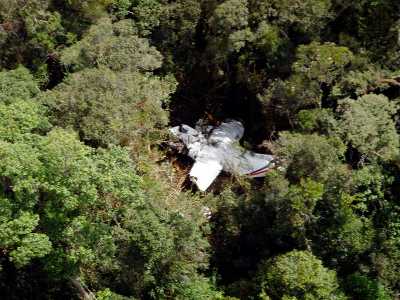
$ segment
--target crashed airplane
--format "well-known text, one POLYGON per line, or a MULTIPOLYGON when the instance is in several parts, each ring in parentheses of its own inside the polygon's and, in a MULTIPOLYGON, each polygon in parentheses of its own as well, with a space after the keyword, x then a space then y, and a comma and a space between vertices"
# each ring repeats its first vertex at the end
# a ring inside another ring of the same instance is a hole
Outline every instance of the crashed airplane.
POLYGON ((275 157, 271 155, 261 154, 246 150, 240 146, 239 142, 244 133, 244 128, 240 121, 232 120, 227 120, 218 126, 204 125, 201 119, 196 125, 195 129, 187 125, 182 125, 170 128, 170 132, 176 137, 181 140, 188 150, 188 154, 195 162, 190 172, 190 178, 197 186, 201 191, 205 191, 212 183, 222 170, 237 175, 253 177, 261 177, 265 176, 266 172, 276 166, 275 157))

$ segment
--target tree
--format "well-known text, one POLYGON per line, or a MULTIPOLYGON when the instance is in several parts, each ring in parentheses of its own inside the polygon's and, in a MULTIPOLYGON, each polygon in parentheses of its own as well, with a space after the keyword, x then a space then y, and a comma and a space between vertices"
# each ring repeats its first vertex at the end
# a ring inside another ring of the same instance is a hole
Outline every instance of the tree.
POLYGON ((314 210, 318 201, 323 197, 323 185, 311 180, 304 180, 298 185, 290 185, 286 194, 282 194, 274 199, 276 204, 274 208, 277 212, 277 215, 275 223, 275 232, 281 234, 282 236, 287 235, 292 238, 300 245, 309 247, 306 231, 314 224, 317 218, 314 213, 314 210))
POLYGON ((311 133, 315 132, 321 134, 328 135, 333 135, 337 127, 337 122, 335 118, 334 113, 329 109, 325 109, 318 108, 314 109, 308 109, 299 111, 297 115, 297 123, 302 131, 306 133, 311 133))
POLYGON ((26 140, 33 139, 37 136, 32 132, 45 132, 51 126, 45 116, 45 108, 34 100, 28 99, 30 100, 18 100, 8 105, 0 102, 0 139, 9 142, 14 142, 17 140, 26 140))
MULTIPOLYGON (((298 35, 305 34, 310 37, 314 37, 318 35, 320 31, 332 17, 331 10, 331 0, 305 1, 279 1, 275 0, 271 1, 259 1, 249 0, 249 8, 251 8, 253 22, 259 22, 266 18, 273 20, 273 22, 281 27, 288 32, 292 30, 298 35)), ((293 35, 294 39, 299 37, 293 35)))
MULTIPOLYGON (((367 199, 376 199, 376 195, 369 197, 364 192, 363 184, 357 180, 351 181, 350 173, 340 159, 343 158, 345 147, 337 137, 328 138, 316 135, 282 134, 278 144, 277 152, 284 160, 287 178, 294 183, 301 183, 300 187, 293 185, 283 189, 275 199, 282 199, 277 204, 277 214, 280 221, 276 222, 277 232, 281 230, 282 234, 290 234, 300 239, 300 245, 312 245, 322 257, 336 257, 342 261, 347 261, 371 248, 374 233, 372 221, 365 215, 366 211, 363 207, 373 204, 367 199), (305 185, 306 178, 316 181, 317 183, 310 182, 305 185), (318 183, 324 183, 320 187, 318 183)), ((267 195, 271 192, 267 190, 267 195)))
MULTIPOLYGON (((157 298, 165 297, 200 299, 220 296, 209 279, 199 274, 197 270, 207 266, 207 243, 200 228, 204 221, 200 206, 176 209, 185 212, 186 216, 171 210, 171 193, 167 178, 160 178, 158 186, 137 175, 135 166, 126 148, 116 147, 95 150, 83 144, 74 132, 58 128, 51 129, 46 117, 46 111, 41 103, 32 99, 8 98, 14 100, 0 103, 0 113, 9 119, 0 123, 0 153, 2 157, 0 164, 0 182, 1 190, 0 213, 1 223, 0 246, 2 250, 0 262, 7 263, 7 271, 13 266, 19 268, 30 265, 43 270, 55 281, 67 281, 80 282, 100 290, 110 287, 124 290, 135 296, 152 295, 157 298), (110 276, 119 279, 117 283, 109 280, 110 276)), ((20 95, 27 97, 23 78, 17 78, 15 86, 22 85, 20 95)), ((175 202, 188 206, 190 195, 183 195, 175 202)), ((152 160, 150 170, 159 168, 152 160)), ((17 97, 16 90, 10 97, 17 97)), ((143 155, 141 165, 146 164, 143 155)), ((9 89, 4 83, 5 93, 9 89)))
POLYGON ((353 299, 357 299, 374 300, 372 299, 381 300, 388 300, 392 299, 388 292, 380 282, 358 273, 356 273, 349 276, 346 281, 346 288, 349 292, 352 295, 353 299))
POLYGON ((45 116, 43 107, 38 103, 32 100, 33 96, 37 94, 39 90, 30 73, 24 67, 20 67, 15 70, 0 72, 0 154, 2 158, 0 165, 0 216, 1 222, 0 246, 3 252, 1 256, 7 257, 18 267, 22 267, 30 263, 33 259, 42 257, 48 254, 52 248, 52 244, 46 234, 42 233, 39 227, 39 215, 32 210, 37 202, 37 197, 32 195, 39 185, 39 177, 41 164, 39 158, 32 145, 39 137, 35 132, 46 131, 49 125, 45 116))
POLYGON ((399 0, 393 0, 69 0, 0 0, 0 291, 9 300, 30 298, 53 299, 97 298, 102 299, 344 299, 338 281, 352 299, 385 299, 400 293, 400 204, 400 170, 398 105, 400 96, 399 0), (246 129, 244 139, 245 147, 277 156, 277 167, 261 179, 234 178, 224 173, 209 193, 195 193, 186 176, 191 163, 165 145, 169 125, 192 124, 204 116, 214 125, 226 118, 241 119, 246 129))
POLYGON ((45 63, 48 55, 55 52, 57 46, 64 42, 68 43, 67 38, 67 33, 64 27, 60 13, 51 9, 51 0, 42 0, 24 1, 18 0, 4 1, 0 1, 0 20, 2 24, 1 28, 0 49, 1 58, 0 65, 7 68, 13 68, 22 63, 29 64, 34 69, 38 76, 46 76, 46 67, 45 63))
POLYGON ((252 33, 248 27, 249 10, 248 7, 247 0, 227 0, 217 6, 208 20, 209 30, 208 38, 209 40, 208 51, 210 56, 212 56, 216 64, 226 61, 231 53, 238 52, 244 47, 247 41, 251 39, 252 33))
POLYGON ((304 79, 315 80, 320 84, 332 85, 335 81, 338 78, 345 74, 346 68, 351 62, 353 59, 353 55, 351 51, 345 47, 338 46, 332 43, 327 43, 321 44, 313 41, 310 45, 300 45, 297 50, 296 59, 292 67, 294 73, 301 75, 304 79))
POLYGON ((137 30, 133 22, 126 20, 112 24, 110 18, 101 18, 97 24, 90 27, 81 40, 70 47, 64 50, 61 59, 64 64, 71 66, 73 70, 82 70, 83 68, 105 66, 115 71, 141 71, 143 72, 152 71, 160 67, 162 63, 162 56, 154 47, 150 46, 148 39, 137 37, 137 30))
MULTIPOLYGON (((129 293, 136 295, 150 294, 159 295, 195 295, 192 279, 201 284, 201 293, 218 295, 209 280, 197 273, 198 268, 206 266, 206 243, 200 230, 201 216, 200 207, 195 217, 184 217, 167 209, 165 199, 170 196, 170 191, 163 185, 162 190, 153 184, 149 185, 136 174, 135 167, 126 148, 114 147, 95 151, 79 141, 75 133, 58 128, 52 129, 45 116, 46 111, 41 103, 31 98, 37 91, 24 69, 8 72, 12 76, 4 76, 2 83, 4 102, 0 102, 0 115, 7 119, 0 123, 0 151, 2 158, 0 165, 1 190, 0 212, 1 224, 0 245, 2 249, 1 262, 13 265, 18 268, 40 262, 38 268, 44 268, 53 280, 71 280, 76 278, 96 288, 103 289, 114 284, 105 279, 111 274, 122 278, 119 284, 129 286, 129 293)), ((180 204, 188 200, 180 199, 180 204)))
POLYGON ((54 280, 67 280, 78 278, 96 289, 102 289, 115 285, 108 278, 120 278, 117 286, 126 290, 132 295, 140 297, 146 294, 154 294, 158 298, 167 294, 179 298, 193 290, 192 280, 202 284, 202 294, 218 294, 207 279, 197 273, 197 269, 206 265, 207 245, 199 226, 203 217, 200 211, 193 217, 166 210, 162 206, 168 194, 158 194, 161 199, 151 198, 156 192, 146 187, 142 179, 136 174, 135 167, 126 149, 115 147, 94 151, 80 142, 75 134, 61 129, 54 129, 45 136, 38 137, 34 143, 19 141, 13 144, 2 142, 0 149, 3 159, 0 165, 3 195, 1 203, 2 233, 0 237, 0 244, 3 250, 2 258, 6 257, 17 266, 27 265, 34 258, 45 257, 41 262, 54 280), (35 230, 40 222, 40 232, 35 230))
POLYGON ((168 8, 168 6, 164 5, 163 1, 153 0, 141 0, 137 1, 131 0, 118 0, 113 2, 112 6, 115 12, 118 17, 122 18, 130 14, 133 18, 134 22, 134 25, 138 30, 142 36, 146 36, 150 34, 154 29, 160 25, 161 18, 168 8))
POLYGON ((198 62, 199 51, 198 46, 198 38, 197 33, 199 28, 202 26, 201 21, 203 11, 201 7, 201 2, 194 0, 176 0, 172 2, 164 0, 162 0, 163 7, 162 14, 160 14, 159 26, 155 28, 152 39, 164 56, 164 69, 168 72, 172 71, 182 79, 182 72, 186 72, 190 73, 198 62))
POLYGON ((351 70, 346 74, 343 75, 333 88, 331 95, 339 99, 354 95, 357 97, 360 97, 371 92, 380 92, 388 89, 391 83, 396 83, 396 81, 391 78, 393 74, 387 70, 379 68, 372 66, 367 66, 367 69, 355 70, 351 70))
POLYGON ((21 66, 13 70, 0 72, 0 102, 8 104, 13 102, 17 100, 26 100, 30 99, 39 93, 39 89, 38 86, 30 72, 25 68, 21 66))
POLYGON ((363 254, 368 253, 374 245, 374 241, 376 234, 373 221, 363 207, 367 205, 374 206, 365 199, 358 200, 363 197, 361 190, 353 181, 352 183, 351 173, 345 165, 331 170, 330 175, 324 186, 324 194, 314 210, 314 214, 317 220, 314 225, 312 230, 309 231, 309 236, 312 241, 312 249, 318 256, 323 257, 325 262, 331 267, 337 268, 339 270, 353 271, 363 254))
POLYGON ((19 267, 23 266, 29 263, 33 258, 42 257, 49 253, 52 247, 47 235, 35 230, 39 223, 39 216, 31 210, 37 202, 37 198, 33 193, 39 187, 40 162, 37 155, 30 145, 21 143, 17 144, 13 144, 2 141, 0 143, 0 152, 2 157, 2 161, 0 166, 1 178, 1 213, 0 213, 2 233, 0 237, 0 246, 3 250, 2 256, 6 256, 19 267))
MULTIPOLYGON (((78 43, 64 51, 62 61, 81 71, 71 75, 61 84, 52 91, 45 94, 43 100, 50 108, 52 123, 62 126, 70 126, 80 133, 81 138, 96 145, 105 146, 109 144, 128 143, 136 139, 146 138, 155 140, 160 128, 167 123, 167 111, 163 109, 168 105, 169 95, 174 91, 175 83, 171 76, 160 78, 150 73, 161 66, 162 55, 144 39, 137 36, 133 23, 127 20, 112 24, 110 19, 100 19, 98 25, 93 25, 78 43)), ((137 144, 142 143, 137 139, 137 144)))
POLYGON ((284 44, 284 40, 282 37, 279 27, 275 25, 270 24, 264 21, 259 23, 253 39, 253 44, 260 50, 269 58, 274 58, 278 53, 279 48, 284 44))
POLYGON ((106 8, 113 3, 113 0, 82 0, 84 1, 76 0, 68 0, 70 1, 65 1, 65 4, 72 10, 79 13, 80 14, 84 17, 90 20, 95 20, 105 15, 106 13, 106 8))
POLYGON ((293 251, 283 254, 260 264, 257 278, 260 283, 260 290, 265 290, 267 294, 277 298, 288 299, 346 299, 342 292, 340 291, 335 272, 324 267, 321 261, 308 251, 303 251, 293 250, 293 251))
POLYGON ((273 106, 278 114, 286 116, 292 121, 296 113, 301 109, 318 108, 325 106, 333 106, 324 95, 324 92, 330 91, 340 77, 344 75, 350 64, 353 59, 353 53, 345 47, 338 46, 332 43, 327 43, 321 44, 313 41, 310 45, 300 45, 297 49, 295 62, 292 65, 292 72, 289 78, 285 80, 277 79, 264 91, 260 98, 264 106, 273 106))
POLYGON ((105 67, 88 69, 73 74, 64 82, 42 96, 44 101, 51 111, 50 118, 52 123, 61 126, 74 128, 80 135, 82 139, 97 145, 119 144, 124 140, 131 141, 143 138, 157 139, 157 129, 167 124, 168 113, 162 107, 168 103, 169 94, 174 90, 173 80, 169 78, 162 79, 155 76, 147 75, 136 72, 122 72, 116 73, 105 67))
POLYGON ((3 255, 9 255, 9 259, 18 267, 26 266, 32 259, 42 257, 48 254, 52 248, 48 236, 42 233, 33 232, 39 223, 39 216, 26 211, 20 211, 16 210, 14 205, 7 199, 0 199, 1 209, 1 215, 0 213, 1 223, 0 246, 2 249, 3 255))
POLYGON ((343 39, 343 44, 348 44, 349 40, 356 41, 352 48, 359 53, 366 52, 371 61, 376 62, 380 65, 384 65, 389 69, 395 70, 398 66, 395 58, 398 58, 399 50, 396 36, 398 35, 398 17, 392 8, 396 11, 399 7, 398 2, 391 0, 367 1, 355 1, 350 4, 345 2, 336 0, 335 3, 338 11, 344 13, 344 20, 342 20, 341 32, 351 37, 351 39, 343 39))
POLYGON ((349 143, 361 153, 366 155, 369 160, 378 159, 388 160, 398 155, 399 137, 396 131, 395 124, 391 117, 397 112, 397 107, 395 103, 391 102, 383 95, 378 95, 370 94, 361 97, 356 101, 348 98, 343 100, 339 103, 338 111, 341 117, 338 126, 338 130, 344 140, 349 143))
POLYGON ((280 136, 280 138, 277 142, 276 147, 277 147, 276 152, 283 160, 286 167, 286 171, 288 178, 296 182, 305 178, 310 178, 319 182, 324 182, 329 178, 331 170, 340 164, 340 159, 344 156, 345 147, 337 137, 326 138, 326 137, 315 134, 309 134, 303 135, 301 134, 284 132, 280 136))
POLYGON ((376 274, 379 281, 385 287, 395 292, 399 290, 399 275, 396 270, 399 268, 400 250, 400 242, 399 235, 400 237, 399 207, 395 200, 389 203, 385 212, 386 221, 385 232, 385 236, 380 240, 379 247, 370 255, 372 262, 371 271, 376 274))

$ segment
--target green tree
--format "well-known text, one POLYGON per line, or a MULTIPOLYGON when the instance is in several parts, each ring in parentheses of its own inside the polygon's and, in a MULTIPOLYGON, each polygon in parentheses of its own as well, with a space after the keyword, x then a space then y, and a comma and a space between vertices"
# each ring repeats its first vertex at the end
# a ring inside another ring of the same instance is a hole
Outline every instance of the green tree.
POLYGON ((34 80, 32 74, 25 68, 21 66, 13 70, 0 72, 0 102, 8 104, 13 102, 18 99, 22 100, 26 100, 30 99, 39 93, 39 89, 37 84, 34 80))
POLYGON ((164 68, 168 71, 175 71, 175 75, 180 75, 178 79, 184 79, 182 76, 185 71, 190 73, 199 61, 198 40, 197 31, 201 23, 202 12, 201 4, 203 3, 195 0, 176 0, 171 3, 170 1, 162 0, 163 7, 162 14, 160 14, 160 25, 155 28, 152 39, 163 54, 164 58, 164 68))
POLYGON ((113 3, 113 0, 82 0, 84 1, 76 0, 64 0, 65 4, 71 9, 76 12, 80 14, 84 17, 89 19, 90 20, 95 20, 105 15, 106 13, 106 8, 113 3))
POLYGON ((382 284, 378 281, 367 277, 367 276, 357 273, 356 273, 349 276, 346 281, 346 288, 348 291, 348 293, 352 295, 353 299, 378 300, 388 300, 392 299, 387 291, 382 284))
POLYGON ((355 95, 358 97, 360 97, 371 92, 380 92, 386 90, 390 87, 390 83, 393 81, 391 72, 385 69, 377 68, 374 66, 369 66, 365 69, 357 70, 351 70, 346 74, 344 74, 333 88, 332 92, 332 96, 337 97, 338 99, 347 97, 351 95, 355 95))
POLYGON ((166 11, 168 9, 168 5, 164 5, 163 1, 155 0, 118 0, 113 2, 112 6, 114 10, 116 15, 121 18, 128 15, 132 16, 134 21, 135 27, 139 30, 140 34, 145 36, 150 34, 154 28, 159 26, 163 15, 166 11))
POLYGON ((317 108, 315 109, 308 109, 299 111, 297 115, 297 119, 296 123, 297 123, 302 131, 308 133, 316 132, 321 134, 328 135, 334 134, 337 126, 337 122, 335 118, 334 113, 329 109, 325 109, 317 108))
POLYGON ((248 23, 249 13, 247 0, 228 0, 218 5, 209 19, 208 18, 209 32, 208 37, 209 41, 208 50, 209 54, 216 63, 222 63, 227 60, 227 59, 231 53, 238 52, 246 45, 246 42, 252 39, 252 33, 248 27, 248 23))
POLYGON ((400 25, 398 0, 204 0, 0 0, 0 288, 7 299, 35 298, 58 299, 94 296, 103 299, 225 299, 218 288, 239 299, 345 299, 338 286, 339 280, 350 297, 357 299, 387 299, 399 294, 400 243, 399 206, 400 166, 398 116, 400 50, 398 40, 400 25), (210 194, 193 193, 187 182, 187 161, 164 147, 168 124, 192 123, 206 112, 213 125, 224 118, 242 118, 246 128, 245 143, 249 148, 265 147, 279 158, 279 168, 270 171, 264 179, 251 180, 221 176, 210 194))
POLYGON ((321 261, 308 251, 302 251, 294 250, 264 262, 260 264, 257 278, 260 283, 260 290, 265 290, 267 294, 277 298, 288 299, 347 299, 340 290, 335 271, 330 270, 324 267, 321 261))
POLYGON ((315 134, 301 134, 285 132, 281 134, 276 146, 276 153, 283 159, 283 163, 287 166, 286 172, 288 177, 294 181, 298 181, 303 178, 310 178, 318 182, 324 182, 329 178, 331 170, 340 165, 340 160, 344 154, 345 148, 341 141, 336 137, 329 138, 315 134))
POLYGON ((327 43, 321 44, 313 41, 310 45, 300 45, 297 50, 296 59, 292 67, 294 73, 301 75, 305 79, 317 81, 320 84, 324 83, 328 85, 332 85, 336 79, 344 75, 347 67, 353 59, 353 55, 351 51, 345 47, 338 46, 332 43, 327 43))
POLYGON ((263 93, 259 98, 264 106, 273 106, 277 114, 287 116, 293 122, 294 116, 299 110, 307 108, 321 108, 324 89, 329 91, 340 77, 344 75, 350 64, 353 58, 352 52, 345 47, 338 46, 332 43, 327 43, 321 44, 317 42, 313 42, 308 45, 301 45, 297 48, 295 61, 292 65, 292 72, 289 78, 284 81, 280 79, 275 80, 263 93))
POLYGON ((364 207, 369 205, 370 207, 374 205, 372 201, 369 203, 367 198, 363 199, 362 189, 352 182, 351 173, 344 165, 343 167, 331 170, 329 178, 325 183, 324 189, 324 193, 314 212, 318 219, 309 235, 312 241, 312 249, 321 256, 327 264, 338 269, 356 265, 359 261, 360 256, 371 250, 376 234, 373 221, 364 207))
MULTIPOLYGON (((27 78, 4 77, 4 102, 0 103, 0 112, 6 119, 0 123, 0 150, 2 158, 0 163, 1 193, 0 214, 2 230, 0 237, 0 246, 3 250, 0 259, 2 263, 6 260, 18 267, 40 262, 37 268, 42 267, 53 280, 72 280, 90 285, 94 290, 117 286, 122 287, 135 296, 151 295, 159 299, 167 295, 179 299, 201 299, 220 295, 209 280, 198 273, 198 269, 207 267, 207 243, 200 228, 204 221, 200 205, 194 208, 188 204, 191 200, 188 194, 176 199, 176 212, 171 207, 171 193, 168 178, 160 178, 158 186, 151 178, 140 178, 136 173, 136 168, 126 148, 114 147, 95 151, 79 141, 75 133, 58 128, 53 129, 47 133, 50 128, 43 105, 31 98, 36 92, 31 93, 27 78), (14 90, 8 87, 12 79, 21 88, 14 90), (119 280, 110 280, 110 276, 119 280)), ((147 169, 160 171, 153 160, 147 169)), ((146 162, 142 152, 141 161, 142 171, 146 162)))
POLYGON ((34 231, 38 225, 39 219, 38 215, 33 213, 32 209, 35 205, 37 201, 37 197, 31 193, 38 189, 39 183, 38 176, 40 173, 40 162, 37 154, 31 146, 26 144, 13 144, 2 141, 0 143, 0 149, 2 160, 0 167, 2 177, 1 182, 1 219, 2 233, 0 239, 1 248, 4 249, 3 257, 5 255, 18 266, 26 265, 33 258, 38 257, 42 257, 50 252, 51 248, 51 244, 47 236, 39 232, 34 231))
POLYGON ((5 141, 12 142, 19 140, 24 140, 33 139, 37 136, 32 132, 44 132, 51 126, 45 116, 45 108, 37 102, 31 99, 27 100, 18 100, 8 105, 0 102, 0 139, 5 141))
POLYGON ((41 262, 54 279, 69 280, 77 277, 97 290, 116 284, 108 278, 120 278, 118 285, 123 287, 132 295, 140 297, 147 294, 159 299, 165 295, 183 299, 192 292, 192 299, 200 299, 206 294, 218 294, 207 279, 197 273, 198 269, 207 266, 207 245, 199 226, 203 217, 199 208, 194 217, 167 210, 164 201, 171 196, 167 192, 163 194, 147 187, 142 179, 136 175, 135 167, 126 149, 115 147, 94 151, 80 142, 75 134, 61 129, 54 129, 45 136, 41 136, 32 144, 19 141, 13 144, 1 142, 2 159, 0 166, 3 197, 1 203, 2 232, 0 239, 2 250, 2 258, 7 257, 18 266, 26 265, 34 258, 46 257, 41 262), (193 280, 202 284, 203 296, 195 297, 193 280), (156 194, 162 198, 149 201, 156 194), (40 222, 40 232, 36 231, 40 222))
POLYGON ((366 155, 368 159, 372 160, 377 158, 385 160, 391 159, 398 154, 399 138, 396 131, 395 124, 392 117, 397 111, 397 107, 395 103, 391 102, 383 95, 378 95, 371 94, 360 97, 358 100, 346 99, 342 100, 339 104, 338 112, 341 114, 338 126, 338 130, 344 140, 349 143, 361 153, 366 155))
POLYGON ((116 73, 107 68, 102 67, 93 69, 87 69, 71 75, 60 85, 43 95, 43 100, 50 109, 50 119, 52 123, 61 126, 74 128, 84 140, 100 145, 117 144, 127 140, 128 142, 136 139, 145 138, 156 140, 158 129, 167 124, 168 120, 168 114, 162 107, 168 103, 169 96, 174 88, 173 80, 169 78, 162 79, 154 76, 138 73, 122 72, 116 73))
POLYGON ((115 71, 127 70, 132 71, 152 71, 160 67, 162 62, 162 56, 154 47, 150 46, 148 40, 137 36, 137 30, 134 26, 134 23, 128 20, 124 20, 113 24, 109 18, 101 18, 97 24, 90 27, 81 40, 76 43, 72 46, 64 50, 61 59, 64 64, 72 66, 72 70, 81 70, 88 67, 106 66, 115 71))
POLYGON ((110 19, 100 19, 98 25, 93 25, 79 42, 64 51, 62 61, 80 72, 72 74, 61 84, 43 96, 45 102, 50 108, 52 122, 60 126, 69 126, 77 130, 81 138, 94 144, 104 146, 110 144, 127 143, 136 140, 136 145, 143 144, 141 138, 156 140, 160 128, 166 124, 168 115, 164 107, 167 107, 169 96, 175 89, 175 82, 171 76, 160 78, 149 73, 161 66, 162 56, 146 39, 138 37, 133 23, 127 20, 122 21, 112 24, 110 19))
POLYGON ((294 238, 298 244, 309 246, 307 239, 306 231, 315 223, 316 218, 314 211, 318 201, 322 198, 323 192, 323 185, 311 180, 304 180, 298 185, 290 185, 286 194, 281 195, 273 200, 276 202, 275 208, 277 212, 277 215, 275 223, 275 233, 287 234, 294 238))
POLYGON ((381 284, 395 292, 399 290, 399 275, 396 270, 399 268, 400 248, 400 241, 399 237, 400 235, 399 208, 397 204, 392 202, 387 206, 387 210, 385 213, 387 221, 385 228, 385 234, 381 240, 379 246, 371 255, 372 263, 372 270, 381 284))
POLYGON ((42 233, 34 232, 39 222, 39 216, 26 211, 16 210, 14 205, 7 199, 2 198, 0 202, 1 208, 0 219, 1 217, 1 223, 0 246, 3 251, 3 255, 8 255, 10 260, 18 267, 21 267, 28 264, 32 259, 42 257, 49 253, 52 248, 48 236, 42 233))
POLYGON ((282 1, 275 0, 271 1, 259 1, 249 0, 249 8, 251 8, 253 22, 259 22, 266 18, 273 20, 273 22, 281 27, 286 31, 293 30, 298 34, 305 34, 311 37, 317 36, 321 30, 332 17, 331 10, 331 0, 323 0, 313 1, 309 0, 305 1, 290 1, 286 0, 282 1))
POLYGON ((0 47, 0 55, 1 53, 0 66, 8 68, 14 68, 18 64, 29 63, 34 70, 38 73, 46 71, 46 67, 45 63, 48 55, 55 52, 57 47, 62 43, 65 43, 67 39, 67 33, 62 23, 62 19, 60 13, 51 9, 52 4, 50 0, 36 0, 30 1, 12 0, 10 1, 0 1, 0 20, 2 24, 1 30, 0 47))
POLYGON ((18 268, 30 263, 32 259, 43 257, 51 251, 52 245, 47 235, 41 232, 39 225, 39 215, 33 209, 39 199, 33 194, 40 184, 40 171, 41 165, 38 154, 31 145, 40 137, 35 132, 46 131, 49 125, 45 116, 45 109, 31 98, 40 92, 30 73, 23 66, 14 70, 0 72, 0 154, 2 158, 0 165, 0 216, 1 222, 0 247, 3 251, 2 257, 7 256, 18 268))
POLYGON ((398 66, 397 60, 399 53, 399 46, 397 42, 398 31, 399 29, 398 16, 395 12, 398 8, 398 2, 391 0, 367 1, 355 1, 351 3, 336 0, 335 3, 339 12, 345 12, 345 16, 351 16, 351 18, 346 17, 340 29, 342 33, 351 37, 351 39, 345 39, 342 43, 347 44, 349 40, 355 41, 352 48, 358 52, 366 52, 371 60, 381 65, 385 65, 389 69, 395 70, 398 66))

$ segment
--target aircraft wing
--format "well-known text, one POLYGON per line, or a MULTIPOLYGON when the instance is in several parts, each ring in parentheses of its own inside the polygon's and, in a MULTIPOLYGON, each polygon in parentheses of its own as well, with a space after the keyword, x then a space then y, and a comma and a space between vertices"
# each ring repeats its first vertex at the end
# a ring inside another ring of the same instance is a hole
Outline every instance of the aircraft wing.
POLYGON ((218 160, 201 158, 196 160, 190 172, 190 176, 192 180, 197 186, 201 191, 205 191, 211 184, 222 170, 222 166, 218 160))
POLYGON ((212 142, 222 142, 228 144, 232 144, 233 142, 238 141, 243 137, 244 132, 244 128, 241 122, 234 120, 229 120, 227 121, 222 123, 217 127, 213 129, 210 135, 209 140, 212 142))
POLYGON ((186 147, 188 147, 197 142, 201 142, 205 141, 205 140, 202 134, 188 125, 182 124, 183 125, 173 127, 168 130, 176 137, 184 143, 186 147))

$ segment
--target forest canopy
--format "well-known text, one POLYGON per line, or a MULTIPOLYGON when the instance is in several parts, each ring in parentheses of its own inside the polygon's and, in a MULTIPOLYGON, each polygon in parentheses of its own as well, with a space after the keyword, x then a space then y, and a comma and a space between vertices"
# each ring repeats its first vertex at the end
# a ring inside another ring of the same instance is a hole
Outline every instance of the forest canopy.
POLYGON ((396 0, 92 0, 0 0, 0 294, 3 299, 54 299, 115 300, 151 299, 280 300, 380 300, 399 299, 400 293, 400 2, 396 0), (200 118, 214 125, 229 118, 240 120, 245 128, 243 147, 279 157, 279 168, 270 171, 264 178, 253 179, 222 174, 206 193, 198 191, 187 176, 193 162, 170 146, 169 127, 184 123, 193 126, 200 118))

